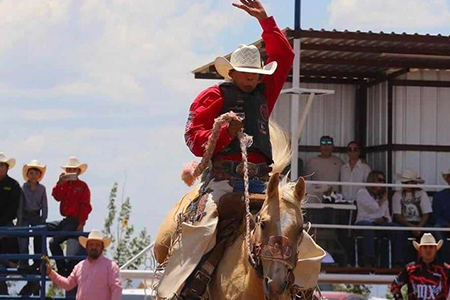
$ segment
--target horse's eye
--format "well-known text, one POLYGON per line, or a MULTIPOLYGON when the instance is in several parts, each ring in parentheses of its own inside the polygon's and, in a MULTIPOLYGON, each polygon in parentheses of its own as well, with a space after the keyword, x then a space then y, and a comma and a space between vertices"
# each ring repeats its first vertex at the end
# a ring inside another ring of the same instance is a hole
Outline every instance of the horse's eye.
POLYGON ((263 231, 265 228, 265 222, 266 224, 265 220, 261 220, 260 223, 260 227, 263 231))

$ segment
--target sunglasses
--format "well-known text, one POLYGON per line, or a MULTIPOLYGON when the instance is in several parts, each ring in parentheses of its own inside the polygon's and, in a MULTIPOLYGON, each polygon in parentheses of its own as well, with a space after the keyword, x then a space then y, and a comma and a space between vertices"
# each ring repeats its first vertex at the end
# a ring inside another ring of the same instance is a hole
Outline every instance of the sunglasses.
POLYGON ((330 140, 326 141, 320 141, 320 144, 323 145, 333 145, 334 144, 333 141, 328 141, 330 140))
POLYGON ((378 178, 377 181, 379 183, 385 183, 385 179, 383 178, 378 178))
POLYGON ((347 152, 359 152, 360 151, 359 148, 355 147, 348 147, 347 150, 347 152))

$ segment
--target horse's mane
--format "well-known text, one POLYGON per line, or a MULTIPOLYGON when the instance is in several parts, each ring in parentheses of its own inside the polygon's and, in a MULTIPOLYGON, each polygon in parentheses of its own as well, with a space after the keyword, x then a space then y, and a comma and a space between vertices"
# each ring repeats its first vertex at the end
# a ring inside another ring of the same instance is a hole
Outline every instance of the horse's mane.
POLYGON ((272 167, 272 174, 276 172, 281 173, 290 162, 292 155, 292 150, 290 144, 290 140, 286 132, 277 124, 272 120, 269 121, 270 133, 270 137, 272 148, 272 152, 274 163, 272 167))
MULTIPOLYGON (((273 168, 272 173, 278 172, 281 173, 286 167, 290 162, 292 156, 292 152, 289 135, 276 123, 271 119, 269 123, 270 129, 270 136, 272 147, 273 157, 274 163, 272 167, 273 168)), ((280 183, 280 194, 284 200, 301 208, 302 204, 304 200, 299 201, 295 198, 294 193, 296 182, 289 182, 286 175, 280 183)))

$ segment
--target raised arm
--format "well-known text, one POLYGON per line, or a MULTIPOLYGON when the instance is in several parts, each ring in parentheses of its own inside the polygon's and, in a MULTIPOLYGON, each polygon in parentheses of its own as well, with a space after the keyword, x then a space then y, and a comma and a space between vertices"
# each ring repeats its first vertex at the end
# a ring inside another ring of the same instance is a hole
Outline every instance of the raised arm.
POLYGON ((269 112, 271 113, 291 69, 294 57, 294 53, 292 48, 282 31, 278 27, 273 17, 268 17, 265 9, 259 0, 241 0, 240 3, 233 3, 234 6, 243 10, 258 20, 263 30, 262 37, 266 45, 265 49, 268 57, 266 64, 276 60, 278 66, 274 74, 268 76, 264 76, 263 81, 266 85, 266 94, 269 106, 269 112))

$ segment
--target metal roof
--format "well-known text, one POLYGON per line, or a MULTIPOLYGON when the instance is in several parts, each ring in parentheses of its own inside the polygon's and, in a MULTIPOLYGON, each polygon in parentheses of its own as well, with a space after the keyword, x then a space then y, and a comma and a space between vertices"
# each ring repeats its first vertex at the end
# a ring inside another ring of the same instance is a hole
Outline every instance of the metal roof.
MULTIPOLYGON (((371 82, 397 76, 412 69, 450 70, 450 36, 409 34, 362 32, 315 30, 311 29, 294 31, 287 28, 283 30, 291 43, 295 37, 301 37, 301 81, 306 82, 371 82)), ((221 79, 222 77, 216 73, 213 62, 211 62, 193 71, 196 79, 221 79)), ((263 40, 259 40, 254 43, 261 51, 263 58, 266 58, 265 47, 263 40)), ((230 54, 225 55, 229 60, 230 54)))

